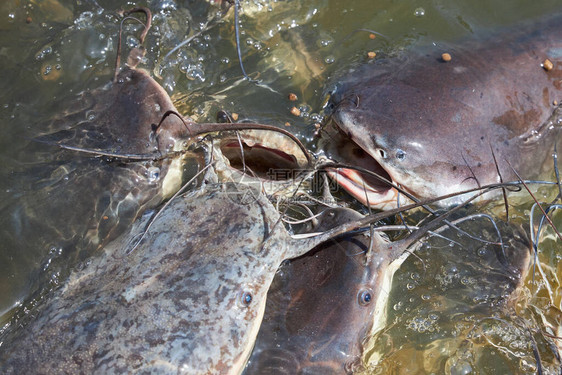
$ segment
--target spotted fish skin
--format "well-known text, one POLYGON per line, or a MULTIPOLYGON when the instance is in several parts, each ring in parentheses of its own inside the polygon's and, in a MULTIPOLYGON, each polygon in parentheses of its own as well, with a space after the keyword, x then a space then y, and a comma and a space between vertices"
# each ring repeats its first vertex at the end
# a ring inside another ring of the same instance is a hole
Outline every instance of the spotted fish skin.
POLYGON ((267 290, 280 263, 287 257, 304 253, 313 246, 288 247, 294 245, 284 227, 276 222, 280 216, 267 198, 244 189, 235 191, 230 184, 204 189, 173 201, 154 222, 148 235, 138 248, 127 255, 134 236, 145 223, 137 223, 130 234, 123 236, 107 246, 100 255, 72 274, 65 286, 55 293, 34 321, 4 339, 0 351, 0 372, 9 374, 24 373, 58 374, 63 373, 142 373, 235 374, 240 373, 248 357, 262 319, 267 290), (249 303, 243 303, 246 296, 251 296, 249 303))

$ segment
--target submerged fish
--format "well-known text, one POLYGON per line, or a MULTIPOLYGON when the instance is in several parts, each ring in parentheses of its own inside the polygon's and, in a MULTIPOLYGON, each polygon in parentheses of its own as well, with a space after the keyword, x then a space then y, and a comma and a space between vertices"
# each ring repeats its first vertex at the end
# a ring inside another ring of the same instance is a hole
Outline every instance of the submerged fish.
POLYGON ((135 67, 143 53, 140 48, 134 48, 129 55, 129 65, 123 68, 112 82, 104 87, 82 93, 69 107, 72 111, 52 120, 48 127, 50 133, 37 136, 20 159, 21 170, 10 171, 11 189, 17 193, 12 201, 3 203, 0 219, 2 246, 0 255, 0 315, 48 280, 52 260, 56 257, 64 258, 65 264, 72 264, 75 256, 84 257, 108 240, 115 238, 129 226, 143 210, 157 206, 180 187, 183 170, 183 161, 181 157, 164 158, 170 144, 176 144, 177 139, 186 131, 184 123, 179 118, 169 118, 158 138, 151 139, 152 124, 159 123, 164 113, 175 109, 167 93, 144 71, 135 67), (159 159, 126 160, 107 157, 94 157, 60 148, 63 143, 78 148, 125 154, 150 154, 159 149, 159 159), (21 280, 15 286, 13 280, 21 280))
MULTIPOLYGON (((562 16, 557 16, 473 40, 464 40, 455 44, 441 43, 411 49, 397 57, 381 58, 354 70, 337 87, 331 98, 333 124, 339 132, 350 139, 338 140, 327 146, 335 159, 373 171, 420 199, 434 197, 500 181, 518 180, 507 161, 525 178, 535 178, 544 172, 554 144, 558 142, 562 111, 557 105, 562 101, 562 41, 559 37, 562 30, 562 16), (445 63, 440 56, 447 51, 453 59, 445 63)), ((351 170, 341 168, 330 173, 350 193, 363 203, 379 208, 397 206, 397 191, 384 182, 351 170)), ((451 204, 458 203, 460 198, 446 201, 451 204)), ((407 198, 402 194, 400 198, 404 203, 407 198)))
POLYGON ((299 256, 333 236, 369 222, 371 218, 341 226, 325 234, 309 239, 292 239, 279 221, 279 214, 271 203, 257 191, 229 184, 208 187, 172 201, 153 223, 148 236, 134 251, 128 254, 135 231, 106 246, 99 255, 74 272, 64 287, 56 291, 35 319, 22 329, 16 329, 2 342, 0 360, 2 373, 28 373, 40 368, 46 374, 66 372, 104 372, 150 371, 163 373, 236 374, 241 372, 252 348, 264 311, 267 291, 278 267, 283 260, 299 256))

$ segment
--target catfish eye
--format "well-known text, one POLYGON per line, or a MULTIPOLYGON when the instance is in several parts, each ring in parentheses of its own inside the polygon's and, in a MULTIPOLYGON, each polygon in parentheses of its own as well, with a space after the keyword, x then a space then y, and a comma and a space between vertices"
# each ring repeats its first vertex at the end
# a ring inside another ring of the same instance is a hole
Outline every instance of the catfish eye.
POLYGON ((239 301, 243 307, 248 307, 251 303, 253 299, 253 297, 251 293, 247 291, 243 291, 245 292, 242 292, 240 297, 240 301, 239 301))
POLYGON ((403 160, 405 158, 406 154, 403 150, 399 149, 398 149, 396 153, 396 158, 400 160, 403 160))
POLYGON ((358 303, 363 306, 369 305, 371 302, 373 297, 372 292, 370 289, 364 289, 358 292, 358 303))

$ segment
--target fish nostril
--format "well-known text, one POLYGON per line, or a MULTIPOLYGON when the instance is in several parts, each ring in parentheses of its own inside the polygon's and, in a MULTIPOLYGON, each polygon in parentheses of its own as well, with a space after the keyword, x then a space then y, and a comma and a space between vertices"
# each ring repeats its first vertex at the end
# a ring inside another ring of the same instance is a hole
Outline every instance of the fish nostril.
POLYGON ((385 150, 381 149, 378 150, 380 155, 383 159, 386 159, 387 158, 387 154, 385 150))

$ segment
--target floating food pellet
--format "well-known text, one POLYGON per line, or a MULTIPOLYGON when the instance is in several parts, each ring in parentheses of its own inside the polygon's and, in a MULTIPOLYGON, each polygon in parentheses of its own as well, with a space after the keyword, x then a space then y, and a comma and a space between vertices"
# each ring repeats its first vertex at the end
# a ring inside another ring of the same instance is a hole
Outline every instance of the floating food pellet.
POLYGON ((369 35, 370 40, 371 39, 375 39, 376 37, 376 35, 372 33, 370 34, 369 35))
POLYGON ((448 62, 451 61, 452 58, 450 54, 448 53, 443 53, 441 57, 444 62, 448 62))
POLYGON ((32 22, 32 17, 28 16, 26 18, 26 23, 29 24, 32 22))
POLYGON ((103 220, 107 220, 110 218, 107 216, 103 216, 103 220))
POLYGON ((231 116, 231 117, 233 121, 237 121, 239 117, 240 116, 236 113, 232 113, 231 116))
POLYGON ((368 58, 371 59, 375 58, 376 57, 376 53, 371 51, 367 53, 368 58))
POLYGON ((554 106, 557 106, 558 105, 558 101, 556 100, 554 100, 553 103, 554 106))
POLYGON ((298 108, 294 107, 292 107, 290 111, 294 116, 300 116, 301 112, 298 108))
POLYGON ((321 124, 319 123, 315 123, 314 125, 317 130, 321 128, 321 124))
POLYGON ((292 125, 288 122, 286 122, 285 125, 286 126, 288 127, 292 125))
POLYGON ((545 59, 543 63, 542 62, 542 67, 547 71, 549 71, 553 69, 553 64, 549 59, 545 59))
POLYGON ((290 101, 294 101, 298 100, 298 99, 297 95, 293 93, 289 93, 288 98, 290 101))

